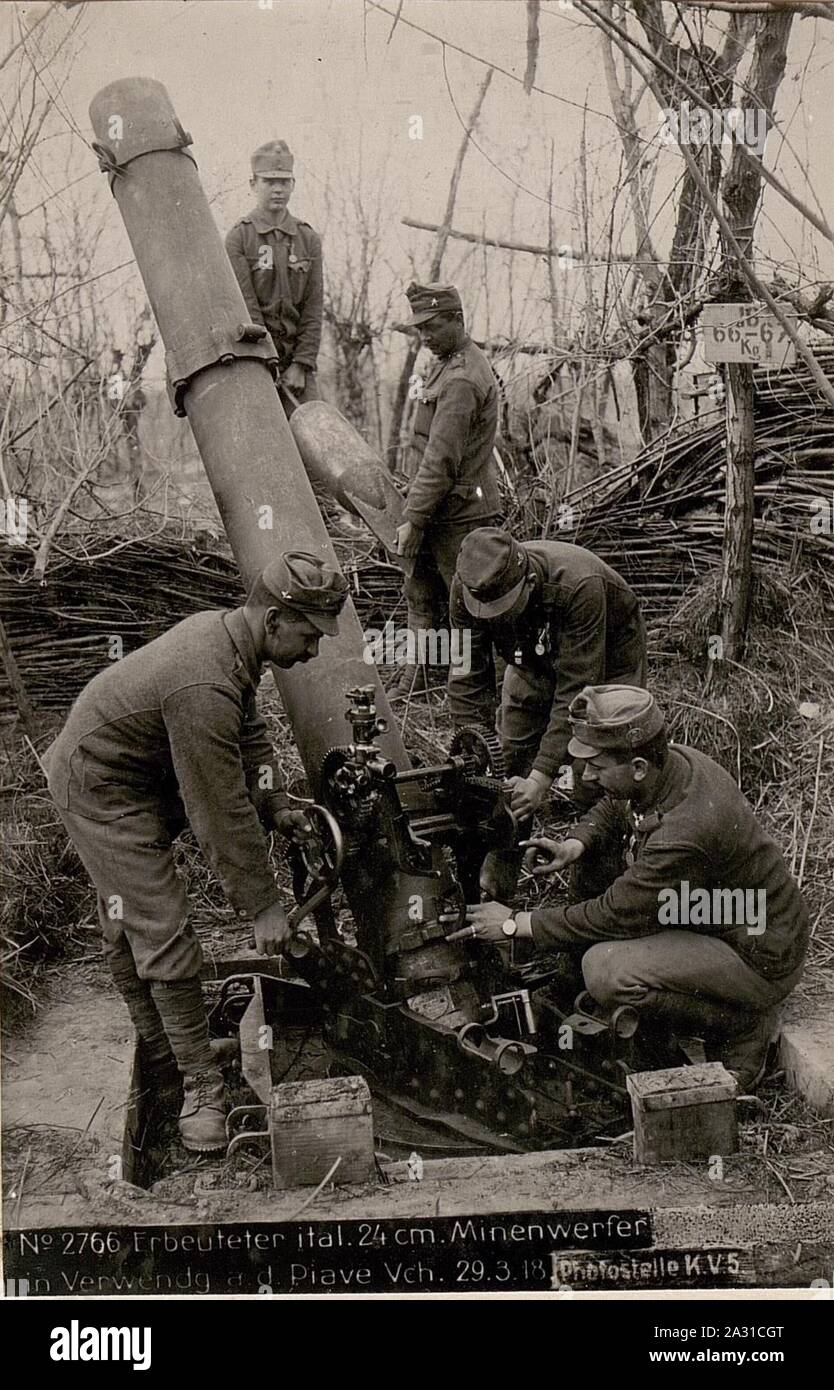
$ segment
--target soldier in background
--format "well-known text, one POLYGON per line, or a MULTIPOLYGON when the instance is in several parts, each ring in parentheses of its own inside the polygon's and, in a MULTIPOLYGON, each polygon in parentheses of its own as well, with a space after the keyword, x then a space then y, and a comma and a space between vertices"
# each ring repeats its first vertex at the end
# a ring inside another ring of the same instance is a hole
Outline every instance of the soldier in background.
POLYGON ((256 201, 254 209, 235 224, 226 237, 226 248, 253 322, 264 325, 272 337, 279 360, 281 383, 292 395, 280 392, 286 413, 291 415, 295 403, 320 399, 316 375, 322 328, 323 286, 321 239, 309 224, 292 217, 287 206, 295 185, 293 156, 284 140, 273 140, 259 147, 251 157, 252 175, 250 182, 256 201))
MULTIPOLYGON (((459 549, 465 536, 475 528, 499 521, 501 510, 497 468, 493 456, 498 414, 498 389, 487 357, 467 336, 459 293, 454 286, 412 284, 406 292, 412 312, 409 320, 397 326, 400 331, 418 329, 422 346, 428 347, 436 359, 421 387, 405 464, 408 483, 402 523, 397 534, 399 552, 412 567, 404 586, 410 630, 415 634, 435 628, 438 613, 443 612, 439 626, 447 627, 449 592, 459 549)), ((395 685, 403 692, 425 683, 425 670, 412 664, 404 666, 395 685)))

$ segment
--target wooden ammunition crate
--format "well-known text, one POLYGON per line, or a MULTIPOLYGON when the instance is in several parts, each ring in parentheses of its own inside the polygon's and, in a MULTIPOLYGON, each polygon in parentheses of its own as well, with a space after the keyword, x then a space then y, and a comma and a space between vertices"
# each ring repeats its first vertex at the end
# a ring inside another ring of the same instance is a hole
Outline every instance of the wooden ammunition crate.
POLYGON ((631 1100, 634 1125, 634 1160, 646 1164, 707 1159, 716 1155, 728 1155, 738 1151, 738 1135, 735 1102, 737 1087, 735 1080, 720 1062, 631 1074, 627 1078, 627 1086, 631 1100))
POLYGON ((371 1097, 366 1081, 357 1075, 343 1078, 321 1079, 278 1085, 272 1089, 269 1112, 274 1187, 281 1189, 320 1184, 337 1158, 342 1159, 331 1180, 336 1184, 368 1182, 375 1177, 374 1146, 371 1097))

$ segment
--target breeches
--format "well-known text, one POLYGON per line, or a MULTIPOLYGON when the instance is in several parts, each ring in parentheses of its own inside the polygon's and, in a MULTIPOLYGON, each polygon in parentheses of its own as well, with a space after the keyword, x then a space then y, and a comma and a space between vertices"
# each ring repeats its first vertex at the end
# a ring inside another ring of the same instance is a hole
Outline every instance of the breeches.
POLYGON ((173 982, 198 975, 202 964, 202 950, 188 919, 188 900, 183 883, 175 870, 172 842, 184 824, 161 813, 142 811, 105 822, 89 819, 59 807, 60 816, 98 895, 98 913, 104 941, 105 955, 118 956, 130 953, 141 980, 173 982))
POLYGON ((430 525, 425 528, 422 543, 416 557, 412 573, 405 578, 404 589, 408 614, 408 626, 413 632, 449 626, 449 593, 455 570, 458 553, 464 537, 474 529, 495 524, 496 518, 485 517, 454 525, 430 525))
POLYGON ((587 950, 582 959, 582 970, 586 986, 595 999, 606 1007, 628 1004, 637 1006, 650 1003, 657 994, 668 991, 710 999, 758 1010, 768 1009, 785 999, 801 976, 802 967, 778 982, 769 982, 748 966, 730 945, 718 938, 682 930, 671 930, 632 940, 597 943, 587 950))

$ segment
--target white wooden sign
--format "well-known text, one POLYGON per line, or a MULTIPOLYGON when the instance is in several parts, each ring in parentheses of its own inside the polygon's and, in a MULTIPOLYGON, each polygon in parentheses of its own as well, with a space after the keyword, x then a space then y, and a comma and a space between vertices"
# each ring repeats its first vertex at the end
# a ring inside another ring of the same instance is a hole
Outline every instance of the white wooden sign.
MULTIPOLYGON (((793 365, 795 360, 795 347, 783 327, 768 308, 749 303, 733 304, 713 304, 705 306, 701 316, 704 358, 711 363, 731 362, 780 368, 793 365)), ((795 324, 795 315, 785 315, 795 324)))

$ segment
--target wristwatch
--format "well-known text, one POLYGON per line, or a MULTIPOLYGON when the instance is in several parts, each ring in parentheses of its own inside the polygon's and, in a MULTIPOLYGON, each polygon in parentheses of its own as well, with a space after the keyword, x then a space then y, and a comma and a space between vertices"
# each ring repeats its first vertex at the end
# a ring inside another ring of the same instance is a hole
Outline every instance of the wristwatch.
POLYGON ((515 919, 511 917, 503 922, 501 929, 505 937, 512 938, 517 934, 518 928, 518 924, 515 919))

